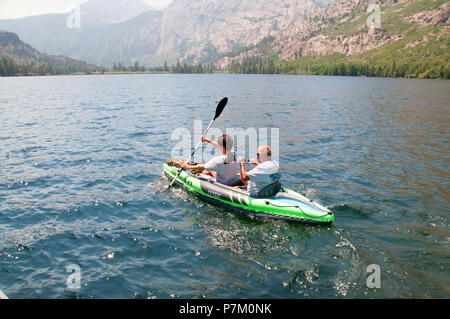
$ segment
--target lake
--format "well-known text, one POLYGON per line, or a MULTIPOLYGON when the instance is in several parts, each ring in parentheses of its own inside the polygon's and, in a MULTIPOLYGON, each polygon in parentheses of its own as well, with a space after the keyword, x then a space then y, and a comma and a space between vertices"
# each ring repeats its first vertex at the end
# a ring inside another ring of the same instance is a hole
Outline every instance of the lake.
POLYGON ((449 226, 450 172, 450 81, 373 78, 265 75, 167 75, 61 76, 0 78, 0 289, 12 298, 450 298, 450 231, 449 226), (332 226, 320 227, 256 219, 199 201, 178 187, 164 191, 170 181, 162 175, 162 164, 170 157, 176 142, 171 135, 179 127, 194 132, 194 120, 203 120, 204 129, 213 116, 217 102, 226 95, 229 99, 228 106, 213 128, 279 128, 279 158, 284 185, 322 204, 334 212, 336 219, 332 226), (369 265, 379 265, 380 288, 368 288, 369 265))

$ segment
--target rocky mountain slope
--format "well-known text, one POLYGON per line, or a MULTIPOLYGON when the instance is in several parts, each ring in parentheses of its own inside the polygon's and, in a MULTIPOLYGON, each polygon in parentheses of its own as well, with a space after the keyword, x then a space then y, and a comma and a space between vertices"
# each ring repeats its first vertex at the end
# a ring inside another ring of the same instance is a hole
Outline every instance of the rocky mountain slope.
POLYGON ((231 63, 239 63, 250 57, 263 57, 269 55, 275 55, 277 59, 290 61, 307 56, 327 56, 336 53, 353 57, 368 51, 375 53, 376 49, 401 40, 406 48, 416 46, 420 41, 425 42, 434 39, 438 41, 445 40, 440 47, 448 49, 449 30, 448 21, 450 10, 450 1, 440 0, 396 0, 378 1, 380 16, 380 27, 368 27, 367 21, 377 13, 366 10, 373 1, 365 0, 337 0, 326 7, 316 11, 310 17, 299 19, 283 31, 278 33, 272 41, 239 53, 225 57, 216 62, 216 66, 220 68, 228 67, 231 63), (425 31, 434 31, 434 34, 424 38, 417 42, 416 38, 425 31))
POLYGON ((110 66, 114 63, 131 64, 136 61, 148 65, 162 65, 166 60, 169 64, 175 63, 177 59, 188 63, 211 62, 226 53, 252 45, 283 30, 300 18, 327 4, 333 0, 175 0, 163 11, 147 11, 123 22, 123 17, 143 10, 138 0, 127 1, 128 11, 122 18, 113 16, 106 5, 101 5, 101 1, 119 3, 121 0, 93 0, 80 7, 81 19, 79 28, 71 29, 67 27, 68 14, 46 15, 14 20, 0 20, 0 27, 18 34, 27 42, 39 50, 53 54, 61 54, 80 59, 99 65, 110 66))
POLYGON ((79 28, 68 25, 68 20, 76 25, 71 19, 76 19, 74 11, 66 14, 51 14, 8 20, 0 20, 0 28, 16 33, 26 42, 38 50, 50 54, 63 55, 98 65, 111 66, 115 62, 131 64, 138 60, 144 60, 149 56, 153 55, 159 44, 159 37, 162 12, 149 10, 151 8, 143 0, 92 0, 81 5, 79 9, 79 28))
MULTIPOLYGON (((67 27, 67 15, 48 15, 15 20, 0 20, 0 27, 17 32, 23 39, 41 51, 54 54, 60 54, 110 68, 115 63, 130 65, 137 61, 140 65, 153 66, 180 63, 215 63, 215 68, 224 69, 233 65, 246 63, 248 59, 258 59, 261 65, 270 61, 298 61, 298 67, 291 68, 289 72, 309 71, 309 64, 363 63, 370 64, 378 63, 379 68, 396 61, 405 64, 421 61, 429 64, 443 64, 445 69, 449 63, 448 50, 450 35, 448 23, 450 0, 236 0, 175 0, 163 11, 148 10, 141 0, 126 1, 126 9, 122 0, 92 0, 81 7, 81 28, 71 29, 67 27), (378 17, 380 25, 368 27, 368 21, 377 22, 378 17), (374 5, 379 8, 367 12, 370 5, 374 5), (111 10, 105 8, 106 4, 111 4, 111 10)), ((429 69, 417 67, 418 73, 425 76, 429 69)), ((444 72, 434 70, 434 75, 444 72)), ((387 74, 386 70, 377 74, 387 74)), ((272 66, 265 70, 273 70, 272 66)))
POLYGON ((223 54, 247 46, 256 44, 265 38, 275 35, 286 28, 298 19, 309 14, 318 8, 328 4, 331 0, 230 0, 226 1, 218 0, 196 0, 192 1, 176 0, 164 11, 161 30, 161 43, 158 49, 158 54, 163 55, 176 56, 192 63, 209 61, 219 54, 223 54))
POLYGON ((17 34, 10 32, 0 30, 0 75, 34 75, 51 73, 52 74, 64 74, 78 72, 92 72, 98 69, 96 66, 90 65, 84 62, 62 56, 58 56, 42 54, 27 44, 21 41, 17 34))

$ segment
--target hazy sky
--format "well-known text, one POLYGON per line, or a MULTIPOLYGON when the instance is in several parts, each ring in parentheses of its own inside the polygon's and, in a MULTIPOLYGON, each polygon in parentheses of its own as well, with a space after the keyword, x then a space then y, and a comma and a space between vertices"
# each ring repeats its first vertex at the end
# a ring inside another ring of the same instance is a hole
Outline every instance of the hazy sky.
MULTIPOLYGON (((48 13, 64 13, 69 11, 76 5, 90 0, 0 0, 0 19, 4 19, 19 18, 32 15, 36 15, 48 13)), ((156 8, 164 8, 173 0, 143 0, 156 8)))

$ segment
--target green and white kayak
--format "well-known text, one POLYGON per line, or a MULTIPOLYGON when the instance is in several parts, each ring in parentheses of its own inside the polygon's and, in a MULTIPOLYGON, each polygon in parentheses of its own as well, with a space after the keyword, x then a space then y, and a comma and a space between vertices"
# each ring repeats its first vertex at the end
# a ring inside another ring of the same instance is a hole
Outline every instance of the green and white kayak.
MULTIPOLYGON (((263 198, 255 198, 251 197, 249 192, 238 188, 228 186, 200 177, 198 177, 186 171, 182 171, 175 183, 185 188, 199 197, 210 202, 224 206, 241 212, 251 216, 284 220, 289 221, 310 224, 330 225, 334 220, 334 216, 331 211, 319 204, 291 190, 284 188, 273 197, 263 198)), ((165 173, 171 180, 176 177, 180 169, 174 166, 164 164, 163 168, 165 173)))

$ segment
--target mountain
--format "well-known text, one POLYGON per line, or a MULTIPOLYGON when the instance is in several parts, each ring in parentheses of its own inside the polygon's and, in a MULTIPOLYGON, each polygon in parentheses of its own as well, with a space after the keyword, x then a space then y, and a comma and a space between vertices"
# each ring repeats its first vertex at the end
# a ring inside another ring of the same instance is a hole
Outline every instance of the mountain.
MULTIPOLYGON (((377 11, 367 12, 372 1, 364 0, 338 0, 315 12, 309 17, 300 19, 278 34, 270 41, 237 53, 224 57, 216 62, 216 67, 225 68, 234 65, 234 71, 241 70, 243 65, 256 64, 263 65, 269 63, 271 69, 283 70, 289 73, 369 75, 447 78, 450 71, 450 66, 448 52, 450 33, 448 21, 450 13, 450 2, 445 0, 398 0, 378 1, 380 26, 369 27, 368 22, 374 21, 371 17, 376 17, 377 11), (345 69, 346 65, 354 70, 345 69)), ((247 67, 247 70, 258 71, 253 67, 247 67)))
POLYGON ((126 2, 127 10, 120 8, 121 0, 91 0, 80 7, 80 28, 68 28, 67 21, 73 14, 57 14, 37 16, 14 20, 0 20, 0 27, 18 34, 28 43, 42 51, 53 54, 60 54, 87 61, 99 65, 110 66, 114 63, 131 64, 137 61, 150 66, 161 65, 166 61, 170 64, 178 59, 187 63, 211 62, 226 53, 256 44, 263 39, 274 35, 288 26, 296 20, 327 4, 333 0, 231 0, 227 1, 211 0, 175 0, 163 11, 147 10, 136 0, 126 2), (127 16, 131 16, 140 11, 140 14, 124 21, 127 16), (114 15, 118 12, 124 11, 124 15, 114 15))
POLYGON ((18 33, 24 40, 43 52, 63 55, 108 67, 118 63, 129 65, 137 62, 141 65, 154 66, 177 64, 177 68, 185 63, 196 64, 214 64, 216 68, 237 72, 276 72, 291 73, 402 76, 423 77, 445 77, 450 66, 448 57, 449 31, 448 23, 450 0, 230 0, 175 0, 163 11, 152 10, 140 0, 123 1, 117 0, 91 0, 80 7, 80 28, 68 28, 67 19, 74 14, 46 15, 15 20, 0 20, 0 27, 18 33), (367 26, 369 20, 380 24, 372 27, 367 26))
POLYGON ((142 0, 91 0, 80 5, 80 21, 82 25, 93 26, 105 25, 123 22, 131 19, 147 11, 154 10, 149 4, 142 0))
POLYGON ((151 7, 141 0, 93 0, 82 4, 79 8, 79 28, 76 27, 77 12, 73 11, 66 14, 50 14, 28 17, 20 19, 0 20, 0 28, 16 33, 25 41, 40 51, 52 54, 68 56, 98 65, 110 66, 115 62, 130 64, 138 60, 145 60, 147 56, 151 56, 159 44, 159 29, 162 15, 162 11, 151 11, 151 7))
POLYGON ((331 0, 230 0, 226 1, 214 0, 174 0, 164 12, 161 29, 161 43, 157 51, 159 55, 165 55, 182 59, 189 62, 205 62, 213 60, 219 55, 251 45, 254 45, 265 38, 273 36, 300 18, 308 15, 317 8, 328 4, 331 0))
POLYGON ((9 75, 29 75, 62 74, 66 74, 78 72, 83 72, 88 73, 98 70, 98 68, 81 61, 61 56, 57 56, 42 54, 27 44, 21 41, 17 34, 10 32, 0 30, 0 76, 9 75))

